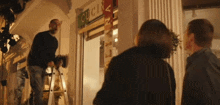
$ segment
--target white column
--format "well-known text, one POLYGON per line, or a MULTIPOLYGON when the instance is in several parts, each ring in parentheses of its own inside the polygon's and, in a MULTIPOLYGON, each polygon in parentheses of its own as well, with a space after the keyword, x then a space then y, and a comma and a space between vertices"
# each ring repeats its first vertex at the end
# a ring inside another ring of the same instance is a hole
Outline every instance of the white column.
MULTIPOLYGON (((181 0, 148 0, 149 5, 145 7, 150 7, 146 9, 146 13, 150 12, 149 13, 149 19, 157 19, 161 21, 166 24, 166 26, 178 35, 179 35, 180 40, 183 40, 183 36, 182 25, 183 27, 182 20, 182 5, 181 0)), ((170 63, 173 68, 175 73, 176 85, 176 104, 179 105, 180 105, 181 102, 182 86, 183 77, 185 69, 185 62, 184 55, 185 55, 183 47, 183 43, 181 43, 177 50, 171 57, 171 58, 167 60, 170 63)))

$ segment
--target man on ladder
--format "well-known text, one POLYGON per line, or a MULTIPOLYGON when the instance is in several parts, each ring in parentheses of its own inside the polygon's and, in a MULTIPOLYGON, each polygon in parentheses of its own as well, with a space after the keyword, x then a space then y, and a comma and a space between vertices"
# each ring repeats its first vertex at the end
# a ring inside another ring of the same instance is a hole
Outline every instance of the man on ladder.
POLYGON ((32 44, 31 49, 29 53, 27 61, 28 65, 28 69, 30 76, 30 83, 32 88, 33 96, 33 104, 31 105, 43 105, 42 96, 43 98, 43 89, 44 85, 45 71, 47 67, 54 67, 55 55, 55 53, 58 47, 58 42, 56 38, 55 39, 55 34, 56 34, 61 24, 61 23, 58 19, 54 19, 50 21, 49 27, 49 31, 47 31, 41 32, 36 35, 32 44))

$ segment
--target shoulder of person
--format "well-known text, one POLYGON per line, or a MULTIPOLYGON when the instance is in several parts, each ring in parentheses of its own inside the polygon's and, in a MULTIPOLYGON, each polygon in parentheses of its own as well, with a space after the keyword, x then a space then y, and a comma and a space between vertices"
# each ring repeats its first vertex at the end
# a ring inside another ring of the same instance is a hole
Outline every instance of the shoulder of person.
POLYGON ((129 61, 129 56, 133 54, 131 54, 133 49, 134 48, 129 48, 131 49, 128 49, 125 51, 116 56, 112 57, 111 61, 109 62, 114 65, 114 64, 118 64, 116 65, 127 63, 125 62, 129 61))
POLYGON ((216 55, 211 52, 207 52, 209 53, 206 53, 198 58, 195 62, 195 63, 192 64, 193 68, 194 69, 198 69, 197 72, 202 72, 198 70, 204 70, 208 68, 220 68, 220 62, 218 58, 217 59, 216 55))
POLYGON ((49 31, 42 31, 44 32, 40 32, 36 35, 40 35, 49 34, 49 31))
POLYGON ((49 36, 49 32, 47 31, 42 31, 44 32, 40 32, 35 35, 35 39, 37 37, 43 37, 48 34, 49 36))
POLYGON ((125 56, 127 56, 135 54, 138 48, 136 47, 132 47, 126 50, 120 54, 115 57, 119 58, 125 56))
POLYGON ((199 61, 199 58, 196 62, 191 64, 189 68, 188 68, 186 73, 187 79, 192 80, 200 80, 204 78, 205 78, 206 75, 207 77, 206 73, 207 75, 206 70, 208 69, 212 66, 211 65, 208 60, 200 59, 199 61))
POLYGON ((131 55, 135 55, 132 53, 134 53, 133 49, 134 51, 134 47, 133 47, 131 48, 130 48, 121 53, 116 56, 114 56, 111 60, 111 61, 123 63, 124 61, 124 63, 130 59, 131 55))
POLYGON ((219 65, 220 65, 220 61, 217 57, 213 52, 209 52, 206 56, 207 61, 210 63, 215 63, 219 65))

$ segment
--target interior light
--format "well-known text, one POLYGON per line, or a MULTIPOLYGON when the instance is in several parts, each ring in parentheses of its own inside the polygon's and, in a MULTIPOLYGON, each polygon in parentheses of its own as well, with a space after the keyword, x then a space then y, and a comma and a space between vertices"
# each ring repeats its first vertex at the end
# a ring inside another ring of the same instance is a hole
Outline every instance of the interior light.
POLYGON ((118 42, 118 38, 115 38, 115 42, 118 42))
POLYGON ((118 29, 114 29, 116 30, 113 30, 113 35, 117 35, 118 33, 118 29))
POLYGON ((16 42, 20 39, 19 35, 15 34, 14 33, 13 38, 14 38, 16 42))

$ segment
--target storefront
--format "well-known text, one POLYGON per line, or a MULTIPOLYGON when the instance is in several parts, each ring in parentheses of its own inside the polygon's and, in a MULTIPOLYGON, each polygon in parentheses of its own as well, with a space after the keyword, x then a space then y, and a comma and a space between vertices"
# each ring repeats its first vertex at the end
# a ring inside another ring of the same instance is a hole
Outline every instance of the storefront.
POLYGON ((112 58, 112 57, 117 55, 118 53, 117 49, 118 35, 118 18, 117 16, 118 12, 116 0, 113 0, 113 6, 112 10, 113 14, 112 18, 113 20, 112 25, 113 23, 113 27, 111 27, 111 39, 110 43, 105 42, 106 38, 104 37, 108 34, 106 34, 105 22, 106 20, 102 10, 103 7, 102 2, 104 0, 96 0, 84 8, 82 12, 77 16, 78 26, 79 29, 78 34, 80 37, 81 43, 80 41, 81 64, 81 68, 79 74, 75 74, 81 77, 81 84, 79 81, 79 87, 82 91, 78 94, 81 94, 82 98, 81 100, 83 105, 92 105, 92 102, 96 95, 96 94, 100 89, 102 85, 104 80, 105 68, 106 63, 105 60, 107 58, 112 58), (110 55, 106 54, 107 53, 104 47, 108 47, 108 43, 111 47, 110 55))
MULTIPOLYGON (((112 37, 108 39, 108 42, 106 42, 107 30, 110 30, 106 27, 105 23, 107 19, 103 14, 105 13, 98 13, 99 9, 104 7, 99 7, 102 1, 103 0, 96 0, 90 1, 84 0, 84 2, 74 2, 76 7, 71 11, 70 17, 72 16, 71 22, 70 43, 70 61, 72 65, 69 66, 69 69, 75 71, 69 71, 68 77, 70 86, 68 91, 71 91, 73 98, 73 102, 77 105, 91 105, 94 98, 96 94, 101 87, 104 77, 105 69, 103 69, 109 62, 105 59, 109 59, 116 55, 121 53, 126 50, 134 46, 134 39, 138 32, 138 30, 143 23, 144 22, 149 19, 159 19, 167 25, 169 29, 173 30, 176 34, 180 35, 180 39, 182 39, 182 7, 181 0, 159 0, 162 2, 157 2, 154 0, 143 0, 133 1, 135 0, 118 1, 118 7, 113 9, 114 11, 114 15, 112 14, 114 18, 113 26, 113 31, 109 31, 112 37), (90 14, 94 15, 98 14, 91 19, 90 14)), ((182 47, 178 47, 176 52, 168 61, 174 69, 176 81, 181 81, 177 82, 176 95, 177 104, 180 104, 182 87, 182 80, 184 73, 184 52, 182 47)))

